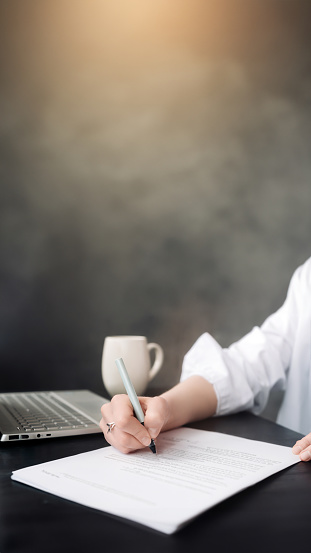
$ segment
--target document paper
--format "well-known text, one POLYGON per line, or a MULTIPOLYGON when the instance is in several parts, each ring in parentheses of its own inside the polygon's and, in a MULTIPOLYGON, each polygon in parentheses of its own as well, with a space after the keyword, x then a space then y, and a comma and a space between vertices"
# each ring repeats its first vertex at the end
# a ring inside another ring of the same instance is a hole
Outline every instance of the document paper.
POLYGON ((213 432, 186 428, 181 428, 162 433, 157 439, 157 454, 152 454, 148 448, 127 455, 119 452, 111 446, 81 454, 13 471, 12 478, 18 481, 61 497, 147 526, 167 534, 172 534, 201 513, 242 490, 299 461, 299 457, 293 455, 290 448, 213 432))

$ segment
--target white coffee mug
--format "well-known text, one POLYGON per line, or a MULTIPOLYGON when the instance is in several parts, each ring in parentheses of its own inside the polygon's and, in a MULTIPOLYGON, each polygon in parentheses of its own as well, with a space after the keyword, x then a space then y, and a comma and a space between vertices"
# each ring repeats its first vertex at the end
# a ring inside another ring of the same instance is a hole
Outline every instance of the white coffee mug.
POLYGON ((137 395, 143 395, 146 390, 148 383, 153 379, 160 369, 162 365, 164 356, 161 346, 155 343, 147 343, 146 337, 142 336, 109 336, 105 338, 102 357, 102 376, 104 385, 111 397, 117 394, 126 393, 125 389, 115 362, 116 359, 122 357, 128 373, 136 391, 137 395), (155 350, 155 359, 151 368, 150 351, 155 350))

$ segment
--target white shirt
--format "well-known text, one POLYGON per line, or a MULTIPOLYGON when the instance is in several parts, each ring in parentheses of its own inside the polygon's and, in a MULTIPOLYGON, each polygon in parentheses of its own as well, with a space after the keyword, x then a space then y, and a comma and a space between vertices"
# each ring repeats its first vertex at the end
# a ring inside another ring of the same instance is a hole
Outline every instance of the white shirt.
POLYGON ((249 410, 257 415, 265 408, 271 388, 286 390, 277 418, 278 423, 304 434, 311 432, 311 258, 296 270, 291 280, 286 299, 282 307, 268 318, 261 327, 254 327, 252 331, 228 348, 222 348, 207 332, 200 337, 185 356, 182 369, 181 381, 192 375, 201 375, 214 385, 218 401, 216 415, 223 415, 243 410, 249 410))

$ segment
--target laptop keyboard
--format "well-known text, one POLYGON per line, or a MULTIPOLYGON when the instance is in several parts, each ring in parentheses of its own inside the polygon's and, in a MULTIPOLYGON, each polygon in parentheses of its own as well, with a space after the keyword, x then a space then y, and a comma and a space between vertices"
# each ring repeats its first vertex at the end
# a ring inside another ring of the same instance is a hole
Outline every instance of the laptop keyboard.
POLYGON ((30 393, 24 394, 10 394, 10 398, 8 402, 4 399, 3 404, 15 420, 17 430, 27 432, 43 432, 55 430, 63 430, 83 428, 87 428, 94 425, 93 421, 73 408, 59 401, 57 397, 48 393, 42 392, 37 392, 34 394, 30 393))

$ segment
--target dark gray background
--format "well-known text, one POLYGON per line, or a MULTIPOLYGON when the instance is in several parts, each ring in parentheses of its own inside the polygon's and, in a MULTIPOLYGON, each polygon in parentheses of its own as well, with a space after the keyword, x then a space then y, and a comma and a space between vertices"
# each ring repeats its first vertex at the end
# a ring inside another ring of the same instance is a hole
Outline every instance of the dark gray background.
POLYGON ((86 387, 104 394, 100 371, 102 348, 105 336, 116 334, 142 334, 164 346, 166 363, 148 391, 170 386, 178 380, 184 354, 201 333, 209 330, 224 347, 258 324, 283 302, 291 274, 310 254, 311 209, 310 158, 311 128, 311 2, 298 0, 123 0, 0 0, 0 110, 1 246, 0 353, 2 390, 86 387))

